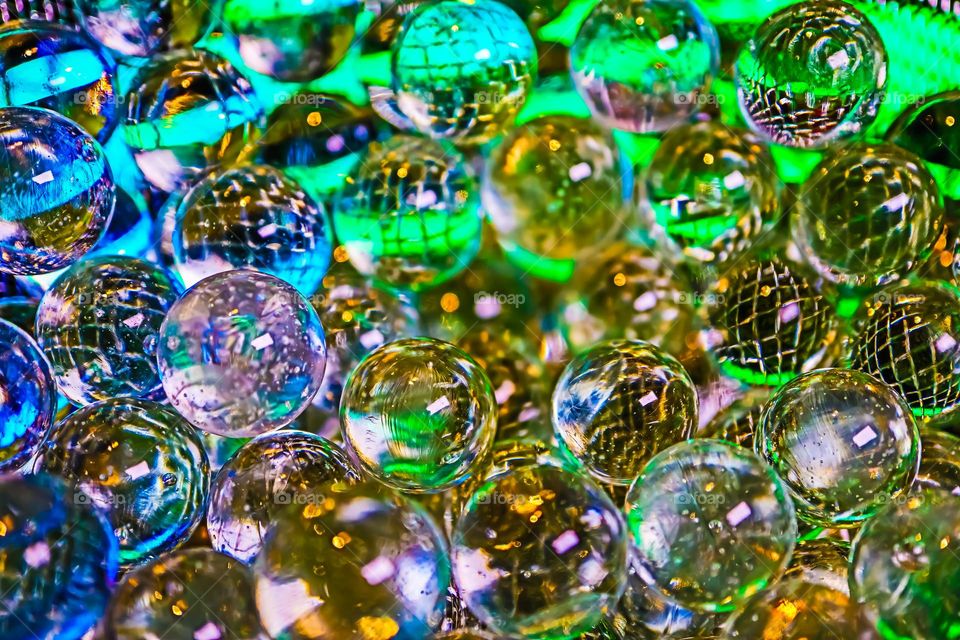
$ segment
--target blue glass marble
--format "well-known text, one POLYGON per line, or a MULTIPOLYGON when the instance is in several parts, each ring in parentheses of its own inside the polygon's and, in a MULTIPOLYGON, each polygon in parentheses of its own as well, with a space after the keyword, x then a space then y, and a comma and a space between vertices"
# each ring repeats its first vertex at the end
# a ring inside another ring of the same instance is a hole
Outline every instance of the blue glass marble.
POLYGON ((26 463, 48 435, 56 408, 56 389, 52 376, 50 365, 32 338, 23 330, 4 320, 0 320, 0 472, 17 469, 26 463))

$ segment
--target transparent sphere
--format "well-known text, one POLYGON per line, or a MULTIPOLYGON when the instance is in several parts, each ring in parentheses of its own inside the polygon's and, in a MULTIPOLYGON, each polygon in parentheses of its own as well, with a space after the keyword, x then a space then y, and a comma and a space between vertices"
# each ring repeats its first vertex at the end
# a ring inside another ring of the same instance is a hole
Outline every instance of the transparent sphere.
POLYGON ((935 416, 960 406, 960 325, 960 293, 953 287, 941 282, 919 282, 886 289, 865 300, 866 312, 857 333, 850 342, 850 362, 853 368, 864 371, 892 386, 903 398, 917 417, 935 416))
POLYGON ((938 490, 926 490, 905 499, 888 504, 883 511, 866 523, 854 541, 850 584, 853 595, 866 605, 888 637, 905 637, 927 640, 948 638, 955 633, 960 607, 960 505, 956 496, 938 490))
POLYGON ((365 157, 351 172, 333 214, 337 237, 344 247, 352 264, 359 272, 397 288, 419 290, 441 283, 464 270, 480 250, 481 226, 476 184, 459 154, 434 141, 397 134, 386 142, 371 144, 365 157))
POLYGON ((527 123, 513 130, 496 146, 487 162, 482 194, 483 206, 497 232, 498 240, 508 256, 519 252, 541 258, 560 260, 573 259, 594 253, 608 244, 618 235, 624 215, 622 183, 617 148, 610 134, 589 120, 565 116, 547 116, 527 123))
POLYGON ((544 638, 574 638, 598 625, 604 611, 615 606, 626 584, 626 529, 619 511, 601 488, 588 478, 551 465, 525 465, 494 477, 478 488, 465 507, 452 535, 452 557, 455 578, 467 606, 486 626, 502 634, 544 638))
POLYGON ((115 399, 95 403, 79 409, 60 422, 41 451, 36 468, 64 478, 75 488, 73 499, 79 504, 91 504, 105 513, 119 542, 121 564, 126 567, 141 564, 184 543, 201 522, 209 488, 209 464, 199 433, 176 413, 160 404, 138 399, 115 399))
POLYGON ((797 578, 811 584, 819 584, 844 594, 849 594, 848 575, 848 560, 850 553, 850 543, 836 538, 825 537, 817 539, 800 539, 797 543, 789 566, 783 576, 784 580, 797 578))
POLYGON ((228 61, 206 51, 187 49, 156 56, 139 69, 127 97, 127 113, 121 132, 147 182, 160 192, 170 193, 184 187, 211 169, 231 165, 252 157, 257 136, 264 120, 263 109, 250 84, 228 61))
POLYGON ((837 527, 853 527, 874 514, 884 504, 908 490, 916 475, 920 452, 920 437, 916 423, 908 407, 891 387, 862 372, 842 369, 822 369, 796 378, 777 391, 764 410, 755 442, 756 450, 777 472, 789 488, 800 516, 814 523, 837 527))
POLYGON ((139 640, 153 638, 168 640, 266 640, 266 634, 262 631, 255 608, 252 574, 242 563, 209 549, 198 548, 174 552, 126 574, 114 593, 104 625, 107 636, 114 640, 139 640))
POLYGON ((884 137, 888 141, 918 156, 925 161, 934 165, 941 165, 953 169, 960 168, 960 159, 956 158, 952 151, 958 143, 958 132, 954 126, 960 116, 960 90, 949 90, 930 96, 907 105, 886 132, 884 137))
POLYGON ((118 112, 115 91, 115 63, 88 35, 73 28, 50 22, 28 21, 5 27, 0 35, 0 79, 5 87, 0 96, 0 107, 15 106, 33 106, 46 108, 58 112, 78 124, 101 142, 105 142, 117 121, 118 112))
POLYGON ((497 405, 489 379, 481 367, 460 349, 448 343, 427 338, 412 338, 391 342, 371 353, 351 373, 347 380, 341 404, 341 423, 344 437, 357 456, 362 467, 377 479, 393 487, 414 492, 432 492, 458 484, 490 450, 496 431, 497 405))
POLYGON ((181 47, 188 47, 199 41, 211 27, 218 2, 191 2, 187 0, 75 0, 75 12, 87 32, 107 47, 124 56, 148 57, 158 50, 181 47))
POLYGON ((715 414, 713 418, 699 429, 697 437, 723 440, 752 450, 762 411, 771 394, 769 389, 765 387, 754 387, 748 389, 745 393, 715 414))
POLYGON ((533 40, 523 21, 506 5, 490 0, 441 0, 437 2, 421 4, 408 15, 392 47, 392 87, 397 96, 398 107, 420 131, 431 137, 447 139, 460 144, 478 144, 488 141, 509 127, 525 100, 536 78, 537 66, 536 51, 533 40))
POLYGON ((844 285, 882 285, 903 276, 919 260, 929 256, 943 225, 943 208, 937 184, 920 159, 911 153, 891 144, 857 144, 829 152, 803 185, 791 222, 792 237, 808 262, 826 279, 844 285))
POLYGON ((324 374, 326 348, 323 328, 312 306, 290 285, 272 276, 249 270, 238 270, 211 276, 196 284, 171 308, 161 328, 158 355, 162 383, 170 403, 196 427, 215 434, 233 437, 249 437, 289 424, 306 408, 319 388, 324 374))
POLYGON ((114 207, 115 187, 105 153, 98 143, 73 122, 51 111, 27 107, 0 108, 0 224, 4 229, 0 242, 0 270, 19 275, 32 275, 51 272, 71 264, 96 244, 109 224, 114 207))
POLYGON ((236 39, 240 55, 246 66, 255 71, 285 81, 305 82, 323 75, 332 70, 342 60, 354 38, 356 21, 363 5, 357 0, 325 0, 321 2, 298 3, 266 3, 253 0, 226 0, 223 7, 224 26, 236 39))
POLYGON ((50 432, 57 405, 57 392, 50 364, 30 335, 5 320, 0 320, 0 473, 18 469, 29 461, 50 432))
POLYGON ((688 373, 676 359, 647 342, 619 340, 600 343, 576 356, 565 368, 553 392, 552 419, 556 435, 589 472, 601 481, 628 486, 655 453, 673 444, 691 437, 697 423, 698 398, 696 389, 688 373))
POLYGON ((706 336, 707 347, 726 376, 755 386, 778 386, 804 372, 812 370, 826 363, 837 337, 838 322, 832 309, 813 281, 789 263, 777 257, 756 257, 733 264, 723 273, 706 297, 705 318, 708 329, 706 336))
POLYGON ((942 489, 956 496, 960 496, 960 438, 950 433, 928 427, 920 430, 921 444, 920 465, 912 489, 916 491, 926 488, 931 489, 942 489))
POLYGON ((412 640, 427 637, 441 621, 445 594, 450 581, 450 566, 446 544, 439 530, 419 506, 373 483, 349 487, 341 485, 323 493, 322 500, 289 508, 279 513, 254 567, 256 599, 263 625, 271 637, 284 637, 293 640, 318 640, 330 638, 390 638, 412 640))
POLYGON ((758 236, 771 228, 779 209, 778 194, 779 183, 773 159, 765 144, 755 134, 712 121, 678 126, 669 130, 664 136, 645 172, 641 205, 656 230, 674 244, 685 257, 697 263, 715 264, 726 261, 744 252, 758 236))
POLYGON ((213 173, 191 188, 178 205, 172 240, 176 269, 188 287, 205 277, 234 269, 247 267, 268 273, 286 281, 308 297, 316 291, 330 263, 333 240, 333 233, 324 209, 297 184, 278 170, 267 166, 248 166, 213 173))
POLYGON ((64 273, 44 295, 38 308, 35 331, 40 345, 50 360, 60 392, 75 404, 81 405, 116 397, 163 397, 156 356, 159 329, 167 313, 182 292, 180 283, 164 269, 137 258, 110 256, 82 259, 64 273))
POLYGON ((3 525, 3 534, 0 538, 0 637, 11 640, 79 640, 95 624, 105 610, 117 572, 117 541, 103 517, 88 504, 78 503, 60 481, 45 475, 7 476, 0 477, 0 521, 3 525))
POLYGON ((669 599, 693 610, 708 611, 729 611, 781 575, 789 563, 797 533, 797 524, 793 506, 785 486, 773 471, 754 452, 718 440, 696 439, 675 445, 655 456, 630 488, 626 502, 626 514, 635 547, 638 570, 645 581, 669 599))
POLYGON ((459 629, 450 632, 438 634, 431 637, 431 640, 499 640, 498 636, 495 636, 485 631, 478 629, 459 629))
POLYGON ((667 130, 688 120, 708 98, 706 92, 719 67, 719 42, 715 29, 691 0, 618 0, 598 4, 582 25, 570 49, 570 69, 577 90, 596 119, 608 127, 638 133, 667 130))
POLYGON ((886 83, 887 55, 880 35, 864 14, 849 4, 834 0, 809 0, 782 9, 767 18, 741 50, 736 63, 736 81, 740 106, 749 125, 762 136, 776 143, 797 147, 819 147, 859 134, 873 122, 886 83))
POLYGON ((361 476, 344 452, 336 445, 321 437, 306 432, 282 430, 257 437, 246 444, 220 468, 213 482, 207 512, 207 524, 212 548, 248 564, 252 563, 277 512, 288 505, 305 503, 307 499, 313 499, 327 486, 334 483, 357 483, 361 476))

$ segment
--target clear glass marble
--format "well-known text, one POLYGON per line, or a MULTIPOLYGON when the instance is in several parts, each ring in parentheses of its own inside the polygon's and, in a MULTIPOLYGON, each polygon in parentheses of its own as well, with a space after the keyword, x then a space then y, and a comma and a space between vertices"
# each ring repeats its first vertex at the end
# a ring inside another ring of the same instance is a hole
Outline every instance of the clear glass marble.
POLYGON ((198 42, 209 30, 220 7, 220 2, 190 2, 186 0, 74 0, 75 12, 86 31, 108 48, 123 56, 148 57, 157 51, 171 48, 188 47, 198 42))
POLYGON ((26 332, 5 320, 0 320, 0 473, 18 469, 29 461, 46 438, 51 429, 57 405, 57 389, 50 364, 34 340, 26 332))

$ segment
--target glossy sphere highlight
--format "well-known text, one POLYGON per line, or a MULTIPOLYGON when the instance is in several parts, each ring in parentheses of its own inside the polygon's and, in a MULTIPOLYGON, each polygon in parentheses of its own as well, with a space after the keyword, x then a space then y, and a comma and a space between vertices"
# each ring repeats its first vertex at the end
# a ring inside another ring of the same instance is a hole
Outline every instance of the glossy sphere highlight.
POLYGON ((88 505, 78 503, 62 483, 48 476, 0 476, 0 520, 4 525, 4 534, 0 540, 0 635, 11 640, 78 640, 96 623, 106 607, 117 571, 117 542, 103 518, 88 505))
POLYGON ((418 6, 406 19, 400 33, 392 46, 392 83, 400 110, 413 122, 417 129, 431 137, 447 139, 460 144, 478 144, 488 141, 508 127, 523 104, 536 76, 536 50, 530 34, 522 20, 508 7, 492 0, 465 1, 459 0, 442 0, 418 6))
POLYGON ((452 536, 452 552, 455 580, 468 607, 485 625, 502 634, 541 638, 574 638, 596 626, 605 610, 614 606, 623 591, 626 578, 626 530, 621 516, 604 491, 588 479, 555 466, 523 466, 491 479, 478 488, 465 507, 452 536))
POLYGON ((568 364, 553 390, 552 419, 556 435, 590 473, 602 481, 628 486, 656 451, 692 436, 697 420, 697 392, 690 377, 678 361, 650 344, 640 341, 612 341, 599 344, 581 353, 568 364))
POLYGON ((407 640, 425 638, 440 623, 444 596, 450 581, 450 565, 443 537, 420 506, 386 492, 384 488, 369 484, 325 493, 323 502, 294 506, 280 513, 254 568, 257 605, 265 628, 272 638, 281 635, 299 640, 319 640, 331 637, 385 637, 407 640))
POLYGON ((264 637, 255 609, 252 574, 243 564, 209 549, 190 549, 172 553, 125 575, 112 599, 105 625, 108 637, 118 640, 136 640, 155 637, 170 640, 196 640, 200 638, 216 638, 220 640, 259 640, 264 637))
POLYGON ((435 491, 449 487, 463 480, 474 464, 490 450, 496 430, 497 407, 489 379, 481 367, 461 350, 448 343, 426 338, 397 340, 376 350, 363 360, 348 377, 341 405, 341 423, 345 439, 356 453, 363 468, 376 478, 393 487, 414 492, 435 491))
POLYGON ((163 388, 172 405, 198 428, 219 435, 234 437, 249 437, 289 424, 305 409, 319 388, 324 371, 326 353, 323 328, 312 306, 291 286, 272 276, 241 269, 212 276, 194 286, 172 307, 161 327, 158 357, 163 388))
POLYGON ((303 504, 307 498, 313 499, 332 483, 357 483, 360 477, 352 462, 338 446, 319 436, 303 432, 285 430, 260 436, 247 443, 223 465, 214 480, 207 512, 207 524, 212 548, 247 564, 252 563, 277 512, 292 504, 303 504))
POLYGON ((95 245, 110 222, 115 198, 113 178, 103 150, 98 143, 74 123, 51 111, 22 107, 0 108, 0 227, 0 270, 19 275, 31 275, 51 272, 71 264, 95 245))
POLYGON ((862 13, 847 3, 833 0, 804 2, 787 7, 768 17, 742 49, 736 64, 736 79, 740 106, 751 128, 773 142, 796 147, 822 146, 860 133, 873 122, 886 82, 887 55, 879 33, 862 13))
POLYGON ((188 47, 199 41, 209 30, 217 3, 191 2, 184 0, 76 0, 76 12, 87 32, 107 47, 124 56, 148 57, 157 50, 180 47, 188 47))
POLYGON ((436 142, 398 134, 382 144, 371 144, 365 158, 350 174, 333 217, 338 239, 344 246, 350 261, 359 272, 397 288, 420 290, 447 280, 464 270, 479 250, 481 227, 475 182, 466 169, 461 156, 436 142))
POLYGON ((765 408, 755 444, 757 450, 777 472, 790 489, 801 516, 817 524, 852 527, 873 514, 884 504, 907 490, 915 477, 919 460, 919 432, 908 407, 890 387, 861 372, 838 369, 827 369, 810 373, 793 380, 777 392, 765 408))
POLYGON ((686 121, 698 108, 719 66, 719 45, 716 31, 692 0, 618 0, 597 5, 581 27, 570 49, 570 69, 577 90, 597 119, 607 127, 640 133, 666 130, 686 121))
POLYGON ((15 470, 22 466, 30 459, 49 433, 56 409, 57 393, 50 365, 38 346, 28 334, 7 321, 0 320, 0 472, 15 470))
POLYGON ((60 391, 74 404, 81 405, 116 397, 163 397, 156 356, 159 329, 167 313, 182 291, 182 287, 166 270, 136 258, 111 256, 81 260, 64 273, 44 295, 37 312, 36 335, 52 365, 60 391))
POLYGON ((333 235, 324 209, 302 190, 300 186, 274 168, 250 166, 223 171, 209 176, 192 188, 179 204, 173 236, 173 249, 176 268, 188 287, 204 277, 237 268, 250 267, 276 276, 290 283, 305 295, 311 295, 318 287, 330 263, 333 235))
POLYGON ((626 499, 626 514, 635 547, 640 574, 650 585, 672 600, 694 610, 728 611, 781 575, 789 562, 797 535, 797 525, 793 507, 785 486, 771 469, 752 452, 719 440, 697 439, 673 446, 652 459, 631 487, 626 499))
POLYGON ((121 563, 129 568, 175 548, 188 539, 201 520, 209 486, 209 464, 198 433, 173 411, 153 402, 133 399, 116 399, 96 403, 80 409, 61 421, 41 452, 38 468, 64 478, 77 488, 75 500, 94 505, 105 513, 119 541, 121 563))

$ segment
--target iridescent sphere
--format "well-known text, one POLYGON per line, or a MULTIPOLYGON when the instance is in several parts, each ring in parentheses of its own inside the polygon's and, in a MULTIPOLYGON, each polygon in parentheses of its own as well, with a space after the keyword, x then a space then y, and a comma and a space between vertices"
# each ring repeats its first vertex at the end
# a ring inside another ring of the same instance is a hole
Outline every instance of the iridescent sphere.
POLYGON ((705 336, 708 349, 726 376, 756 386, 778 386, 801 374, 826 363, 837 337, 837 321, 833 311, 813 281, 789 263, 777 257, 759 256, 732 264, 721 276, 706 297, 704 313, 708 331, 705 336))
POLYGON ((274 638, 282 636, 297 640, 325 640, 329 638, 390 638, 398 640, 418 640, 429 635, 441 621, 445 594, 450 581, 450 566, 444 537, 421 507, 372 483, 350 487, 342 485, 324 493, 323 501, 293 506, 277 514, 277 522, 268 535, 254 568, 257 606, 266 631, 274 638))
POLYGON ((850 360, 852 367, 866 372, 892 386, 903 398, 915 416, 929 417, 953 410, 960 405, 960 294, 953 286, 940 282, 920 282, 890 287, 867 299, 865 316, 856 334, 850 342, 850 360))
POLYGON ((386 142, 371 144, 362 162, 351 172, 333 215, 338 240, 342 243, 352 264, 359 272, 397 288, 418 290, 437 285, 464 270, 479 250, 481 233, 477 188, 460 155, 435 141, 397 134, 386 142))
POLYGON ((619 340, 600 343, 576 356, 565 368, 553 392, 552 419, 556 435, 589 472, 601 481, 625 486, 630 484, 653 455, 668 446, 691 437, 697 423, 698 398, 696 389, 688 373, 676 359, 647 342, 619 340))
POLYGON ((57 405, 57 391, 49 362, 33 339, 24 331, 4 320, 0 320, 0 473, 18 469, 31 459, 50 431, 57 405))
POLYGON ((3 534, 0 538, 0 636, 7 640, 79 640, 97 622, 106 607, 117 572, 117 541, 101 514, 86 504, 79 504, 59 480, 43 475, 12 476, 0 476, 0 521, 3 525, 3 534))
POLYGON ((610 243, 620 232, 625 213, 618 151, 611 135, 589 120, 565 116, 548 116, 527 123, 511 131, 496 147, 487 162, 482 194, 483 206, 497 232, 498 240, 508 256, 518 253, 532 254, 532 259, 567 260, 592 254, 610 243))
POLYGON ((357 456, 362 467, 374 477, 392 487, 413 492, 430 492, 444 489, 463 481, 476 462, 490 451, 496 431, 497 407, 490 381, 481 367, 465 353, 451 344, 428 338, 412 338, 391 342, 372 352, 349 374, 341 403, 341 423, 344 437, 357 456))
POLYGON ((30 106, 43 107, 57 112, 72 120, 101 142, 109 137, 117 120, 117 101, 114 85, 115 64, 111 58, 101 50, 99 45, 84 33, 69 27, 50 22, 28 21, 6 26, 0 32, 0 107, 15 106, 30 106))
POLYGON ((200 40, 210 28, 219 2, 190 2, 186 0, 74 0, 76 4, 75 10, 85 30, 107 47, 124 56, 148 57, 158 50, 191 46, 200 40))
POLYGON ((706 100, 709 86, 719 67, 719 42, 715 29, 691 0, 618 0, 598 4, 582 25, 570 49, 570 69, 576 88, 595 118, 609 128, 641 133, 667 130, 688 120, 706 100))
POLYGON ((188 287, 205 277, 234 269, 249 267, 275 276, 286 281, 308 296, 316 291, 330 263, 333 235, 325 210, 297 184, 278 170, 267 166, 246 166, 212 174, 195 185, 179 203, 172 239, 176 269, 188 287))
POLYGON ((137 258, 109 256, 82 259, 64 273, 44 295, 38 308, 35 331, 40 345, 50 360, 60 392, 75 404, 81 405, 117 397, 163 397, 156 358, 159 329, 167 313, 182 292, 180 283, 164 269, 137 258))
POLYGON ((321 437, 306 432, 282 430, 257 437, 246 444, 220 469, 213 482, 207 513, 207 524, 212 548, 247 564, 252 563, 277 512, 289 505, 303 505, 317 498, 328 485, 339 482, 352 484, 360 481, 360 475, 344 452, 336 445, 321 437))
POLYGON ((777 472, 789 488, 800 516, 813 523, 836 527, 854 527, 909 488, 917 472, 920 452, 919 431, 910 410, 892 388, 862 372, 842 369, 823 369, 800 376, 777 391, 764 410, 755 442, 756 449, 777 472))
POLYGON ((501 634, 541 638, 574 638, 598 625, 605 610, 613 608, 624 590, 626 578, 627 533, 621 514, 603 490, 590 479, 554 466, 526 465, 495 477, 478 488, 465 507, 452 535, 452 557, 455 578, 467 606, 485 625, 501 634))
POLYGON ((447 139, 459 144, 482 144, 508 128, 522 106, 536 78, 537 66, 536 51, 533 40, 523 21, 507 6, 493 0, 441 0, 436 2, 421 4, 408 15, 392 47, 392 85, 399 109, 411 120, 416 128, 430 137, 447 139))
POLYGON ((195 284, 170 310, 160 330, 158 359, 163 387, 172 405, 193 424, 204 431, 231 437, 249 437, 290 424, 306 407, 319 389, 324 373, 326 349, 323 328, 312 306, 290 285, 272 276, 249 270, 237 270, 211 276, 195 284))
POLYGON ((850 586, 854 597, 866 605, 887 637, 905 637, 928 640, 949 638, 955 634, 960 606, 960 499, 944 491, 925 490, 904 500, 892 503, 865 524, 852 545, 850 586))
POLYGON ((960 438, 950 433, 927 427, 921 429, 921 452, 919 468, 912 489, 918 491, 925 488, 932 489, 942 489, 956 496, 960 496, 960 438))
POLYGON ((252 157, 259 128, 263 126, 263 109, 250 84, 229 62, 209 52, 187 49, 154 57, 139 69, 127 97, 127 115, 121 130, 125 141, 131 149, 137 165, 150 185, 164 193, 170 193, 184 187, 207 171, 223 165, 228 166, 252 157))
POLYGON ((91 504, 105 513, 119 541, 121 564, 126 567, 138 565, 175 548, 187 540, 202 520, 209 487, 209 463, 199 435, 182 417, 160 404, 138 399, 114 399, 95 403, 79 409, 60 422, 41 451, 36 468, 66 479, 74 488, 74 500, 82 504, 91 504))
POLYGON ((266 634, 262 631, 255 608, 252 574, 243 564, 209 549, 198 548, 174 552, 126 574, 113 595, 104 625, 106 635, 113 640, 139 640, 157 638, 168 640, 265 640, 266 634))
POLYGON ((808 262, 826 279, 843 285, 870 286, 885 284, 906 274, 916 262, 929 256, 943 226, 943 207, 937 184, 921 160, 911 153, 891 144, 857 144, 829 152, 804 184, 791 220, 792 237, 808 262))
POLYGON ((736 63, 736 80, 740 107, 751 128, 775 143, 798 147, 819 147, 859 134, 873 122, 886 84, 887 55, 880 35, 864 14, 849 4, 835 0, 810 0, 780 9, 758 27, 751 40, 742 48, 736 63))
POLYGON ((110 222, 115 200, 114 181, 104 152, 98 143, 73 122, 53 112, 29 107, 0 108, 0 263, 0 270, 19 275, 31 275, 52 272, 71 264, 95 245, 110 222))
POLYGON ((718 440, 696 439, 667 448, 651 460, 631 487, 626 500, 626 514, 635 546, 637 567, 644 580, 666 597, 690 609, 704 611, 729 611, 781 575, 789 562, 797 535, 797 524, 793 506, 786 488, 774 472, 754 452, 718 440))
POLYGON ((773 159, 765 144, 755 134, 711 121, 675 127, 666 133, 645 172, 641 206, 658 232, 664 235, 689 259, 697 263, 715 264, 729 260, 746 250, 759 235, 769 230, 779 209, 778 194, 779 183, 773 159))

